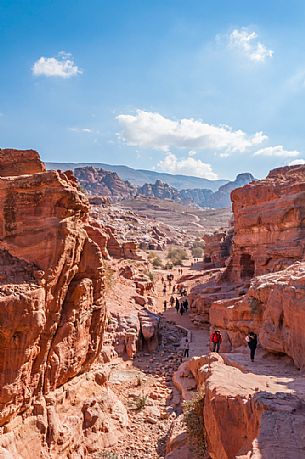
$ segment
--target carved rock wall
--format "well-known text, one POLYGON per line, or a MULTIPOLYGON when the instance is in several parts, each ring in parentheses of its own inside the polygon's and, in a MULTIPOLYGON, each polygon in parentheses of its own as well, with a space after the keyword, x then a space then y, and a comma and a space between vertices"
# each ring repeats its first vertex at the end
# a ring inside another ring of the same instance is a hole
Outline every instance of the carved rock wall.
POLYGON ((233 204, 234 222, 234 233, 232 257, 229 276, 231 280, 239 280, 281 270, 304 257, 305 247, 305 166, 292 166, 272 170, 265 180, 257 181, 233 191, 231 195, 233 204))
MULTIPOLYGON (((14 170, 14 175, 0 178, 0 330, 0 425, 5 424, 19 413, 28 409, 35 398, 57 388, 81 372, 85 371, 96 358, 101 348, 105 316, 102 258, 100 249, 88 236, 85 227, 88 223, 89 207, 87 199, 80 191, 75 181, 67 174, 53 171, 45 172, 43 164, 37 165, 37 152, 12 152, 10 159, 22 158, 26 167, 14 170), (28 174, 17 176, 18 171, 28 174), (36 172, 30 175, 31 167, 36 172)), ((0 170, 10 171, 6 157, 2 168, 0 155, 0 170)))

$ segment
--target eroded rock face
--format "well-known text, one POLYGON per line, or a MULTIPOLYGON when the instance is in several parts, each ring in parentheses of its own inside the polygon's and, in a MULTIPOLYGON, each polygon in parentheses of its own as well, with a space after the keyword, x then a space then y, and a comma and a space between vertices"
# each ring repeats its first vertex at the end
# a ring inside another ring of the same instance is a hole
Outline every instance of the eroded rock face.
MULTIPOLYGON (((247 291, 253 278, 269 273, 275 273, 298 261, 304 259, 304 244, 305 227, 303 215, 305 211, 305 166, 293 166, 272 170, 266 179, 254 182, 232 192, 234 220, 234 230, 232 250, 232 256, 226 262, 226 267, 219 277, 214 276, 214 280, 194 288, 190 295, 191 307, 195 312, 203 315, 205 320, 225 329, 227 323, 232 339, 236 346, 241 344, 237 333, 234 338, 232 329, 226 316, 235 313, 234 305, 243 304, 240 299, 247 291), (225 301, 214 307, 210 318, 210 305, 219 300, 225 301), (221 320, 221 307, 224 316, 221 320)), ((207 239, 206 261, 213 261, 213 257, 218 260, 220 247, 213 238, 207 239), (209 252, 209 243, 212 248, 209 252)), ((247 304, 244 312, 239 314, 246 320, 240 321, 240 326, 248 322, 249 309, 247 304)), ((243 333, 250 330, 243 326, 243 333)), ((254 320, 250 318, 250 323, 254 326, 254 320)))
POLYGON ((233 204, 234 222, 234 238, 230 276, 231 280, 240 280, 280 270, 303 258, 305 251, 304 237, 305 233, 305 166, 293 166, 276 169, 270 172, 266 179, 255 182, 233 191, 231 195, 233 204))
POLYGON ((117 201, 134 197, 136 193, 136 188, 127 181, 122 180, 117 173, 104 170, 104 169, 87 166, 89 167, 75 168, 74 172, 81 185, 90 195, 94 195, 106 197, 113 201, 117 201))
POLYGON ((229 230, 227 231, 219 231, 212 234, 208 234, 204 235, 205 248, 204 249, 204 263, 205 267, 210 268, 218 268, 225 267, 225 263, 231 253, 233 230, 229 230))
POLYGON ((295 264, 279 272, 258 277, 253 280, 246 296, 225 301, 214 302, 210 309, 210 320, 213 325, 227 331, 230 340, 234 348, 244 345, 246 335, 251 331, 258 333, 260 345, 269 352, 286 354, 291 357, 298 368, 305 368, 305 344, 303 328, 305 317, 305 262, 296 262, 295 264))
POLYGON ((39 154, 33 150, 26 150, 4 149, 0 149, 0 176, 4 177, 31 174, 42 172, 45 172, 46 169, 44 165, 40 160, 39 154))
POLYGON ((27 413, 27 416, 19 415, 10 423, 3 427, 0 437, 0 458, 29 459, 41 457, 48 459, 58 459, 66 457, 81 458, 91 457, 101 449, 113 446, 125 433, 129 422, 126 409, 107 385, 108 374, 104 374, 101 370, 97 371, 92 370, 83 375, 78 376, 46 396, 37 397, 33 404, 31 412, 27 413))
POLYGON ((188 368, 193 374, 204 397, 203 409, 205 430, 209 455, 212 459, 253 458, 286 458, 303 457, 304 443, 303 431, 305 419, 305 409, 301 377, 298 382, 293 383, 291 378, 278 378, 245 372, 235 366, 232 361, 215 354, 189 360, 188 368))
MULTIPOLYGON (((0 292, 0 425, 5 424, 19 413, 29 408, 36 397, 46 394, 67 382, 71 378, 89 368, 101 349, 105 315, 103 292, 103 279, 102 256, 100 249, 88 236, 85 227, 88 223, 89 211, 88 201, 70 175, 53 171, 45 172, 43 164, 38 162, 37 152, 20 152, 21 161, 16 171, 25 175, 0 177, 0 184, 0 292)), ((15 169, 7 164, 8 157, 17 157, 13 155, 5 158, 2 170, 10 171, 15 169)), ((0 171, 2 166, 0 154, 0 171)))

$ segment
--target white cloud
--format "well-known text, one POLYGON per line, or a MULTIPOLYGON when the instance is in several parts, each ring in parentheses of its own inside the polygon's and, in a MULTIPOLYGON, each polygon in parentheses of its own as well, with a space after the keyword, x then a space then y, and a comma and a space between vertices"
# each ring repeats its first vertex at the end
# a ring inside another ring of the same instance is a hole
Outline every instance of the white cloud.
POLYGON ((178 159, 172 152, 168 152, 163 160, 162 160, 157 164, 157 168, 163 171, 174 174, 181 174, 191 176, 195 176, 209 179, 213 180, 218 178, 217 174, 213 172, 211 165, 203 162, 194 158, 190 152, 186 158, 178 159))
POLYGON ((273 51, 267 48, 265 45, 258 41, 258 36, 256 32, 250 31, 245 28, 240 29, 235 29, 230 33, 229 38, 229 48, 237 50, 243 54, 250 60, 254 62, 265 62, 266 58, 271 58, 273 55, 273 51))
POLYGON ((282 145, 278 145, 276 146, 272 146, 264 148, 259 150, 254 153, 254 156, 258 156, 277 157, 295 157, 300 155, 300 152, 299 152, 295 150, 286 150, 282 145))
POLYGON ((209 149, 220 150, 225 150, 227 153, 236 151, 243 152, 249 148, 259 144, 266 140, 267 136, 260 132, 250 136, 241 130, 234 131, 230 127, 222 125, 218 126, 206 123, 199 120, 189 119, 182 119, 177 121, 167 118, 156 112, 149 112, 138 110, 135 115, 121 114, 115 118, 120 122, 122 130, 119 137, 126 142, 129 146, 143 147, 168 151, 172 148, 181 148, 195 150, 209 149))
POLYGON ((86 128, 71 127, 67 129, 73 132, 82 133, 93 133, 94 131, 90 128, 86 128))
POLYGON ((288 165, 291 166, 297 165, 301 165, 305 164, 305 159, 299 158, 301 159, 297 159, 290 162, 289 163, 288 165))
POLYGON ((82 73, 82 71, 75 63, 71 54, 63 52, 60 52, 57 57, 46 57, 42 56, 33 64, 32 71, 33 75, 38 76, 54 77, 58 77, 66 79, 77 75, 82 73))

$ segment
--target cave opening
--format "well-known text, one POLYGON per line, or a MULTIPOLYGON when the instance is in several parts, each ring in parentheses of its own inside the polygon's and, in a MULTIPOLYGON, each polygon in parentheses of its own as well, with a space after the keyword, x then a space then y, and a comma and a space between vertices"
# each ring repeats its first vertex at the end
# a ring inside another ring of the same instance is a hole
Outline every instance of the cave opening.
POLYGON ((255 262, 252 258, 250 254, 241 254, 240 261, 241 277, 242 279, 254 277, 255 273, 255 262))

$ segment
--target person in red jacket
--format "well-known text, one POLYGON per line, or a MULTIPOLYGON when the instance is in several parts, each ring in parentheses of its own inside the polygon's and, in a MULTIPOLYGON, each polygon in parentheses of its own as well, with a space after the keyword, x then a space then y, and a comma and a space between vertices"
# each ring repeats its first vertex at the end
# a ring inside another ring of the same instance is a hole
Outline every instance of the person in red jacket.
POLYGON ((220 332, 219 330, 215 330, 210 336, 210 341, 212 344, 212 352, 215 352, 219 353, 220 349, 220 345, 222 341, 222 337, 220 332))

